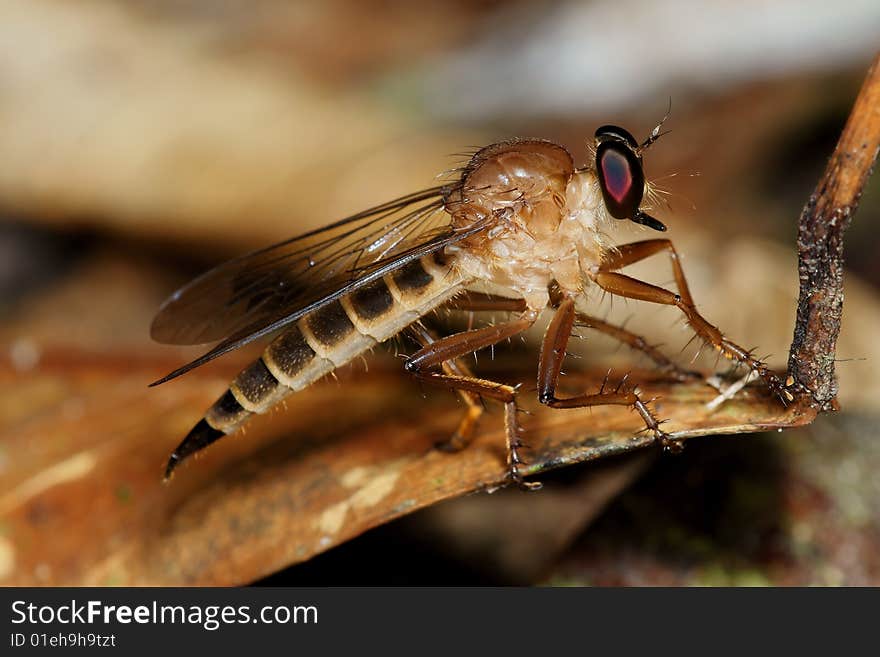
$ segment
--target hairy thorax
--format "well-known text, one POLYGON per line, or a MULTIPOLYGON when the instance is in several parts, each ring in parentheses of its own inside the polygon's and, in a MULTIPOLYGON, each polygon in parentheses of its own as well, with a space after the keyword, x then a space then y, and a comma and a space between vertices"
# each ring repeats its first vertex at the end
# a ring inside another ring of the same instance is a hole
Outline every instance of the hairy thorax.
POLYGON ((461 187, 447 199, 446 206, 453 218, 453 226, 464 229, 478 221, 489 221, 490 228, 446 249, 464 277, 487 282, 506 288, 523 297, 531 309, 540 310, 548 304, 548 285, 555 280, 564 292, 577 294, 582 291, 586 281, 583 271, 599 263, 605 250, 599 228, 601 197, 594 171, 586 169, 575 170, 570 156, 566 150, 554 144, 531 140, 497 144, 476 154, 463 175, 461 187))

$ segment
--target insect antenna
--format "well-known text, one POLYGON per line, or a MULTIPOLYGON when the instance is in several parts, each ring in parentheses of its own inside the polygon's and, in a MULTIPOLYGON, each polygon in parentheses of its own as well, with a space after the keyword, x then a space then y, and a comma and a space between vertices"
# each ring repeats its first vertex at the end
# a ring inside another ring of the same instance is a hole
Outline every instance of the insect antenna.
POLYGON ((671 114, 672 100, 670 95, 666 113, 661 121, 654 127, 649 136, 638 148, 639 155, 640 153, 648 148, 661 137, 669 133, 670 131, 661 132, 662 127, 671 114))

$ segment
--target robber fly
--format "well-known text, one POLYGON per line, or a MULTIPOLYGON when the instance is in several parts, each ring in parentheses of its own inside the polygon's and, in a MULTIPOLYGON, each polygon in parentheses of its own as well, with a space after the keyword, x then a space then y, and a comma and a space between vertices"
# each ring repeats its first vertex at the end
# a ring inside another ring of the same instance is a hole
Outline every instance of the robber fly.
POLYGON ((260 358, 240 373, 169 457, 166 479, 183 460, 240 427, 251 414, 265 412, 285 396, 306 387, 378 344, 407 331, 422 347, 405 360, 405 369, 418 380, 456 390, 466 403, 466 414, 448 444, 453 450, 467 446, 482 410, 482 398, 503 403, 509 480, 528 489, 539 484, 524 482, 516 401, 517 387, 476 377, 461 358, 529 329, 548 306, 553 312, 539 356, 538 401, 556 409, 613 404, 634 408, 658 444, 670 451, 680 447, 665 431, 636 386, 629 384, 570 397, 557 396, 557 383, 574 323, 591 327, 644 350, 664 367, 672 364, 631 332, 575 310, 575 303, 592 285, 613 295, 677 307, 694 333, 723 356, 754 371, 779 395, 786 392, 776 375, 748 351, 730 341, 697 311, 675 249, 668 239, 652 239, 616 246, 609 244, 603 230, 612 220, 629 220, 662 233, 667 227, 641 208, 648 189, 641 156, 660 135, 661 122, 641 144, 625 129, 607 124, 596 131, 589 164, 577 169, 568 150, 547 140, 519 139, 492 144, 475 153, 453 182, 417 192, 364 211, 330 225, 219 265, 178 290, 163 304, 152 325, 152 338, 169 344, 197 344, 220 341, 209 352, 152 384, 161 384, 230 351, 265 336, 275 335, 260 358), (421 320, 440 307, 511 312, 510 321, 440 337, 421 320), (669 255, 678 293, 623 275, 618 270, 662 251, 669 255), (467 293, 468 287, 485 280, 510 291, 510 297, 467 293))

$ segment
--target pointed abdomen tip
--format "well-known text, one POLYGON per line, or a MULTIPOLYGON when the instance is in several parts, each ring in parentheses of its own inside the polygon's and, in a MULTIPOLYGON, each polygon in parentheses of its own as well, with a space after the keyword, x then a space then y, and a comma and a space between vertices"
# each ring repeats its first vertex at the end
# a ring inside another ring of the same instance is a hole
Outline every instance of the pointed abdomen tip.
POLYGON ((190 431, 184 439, 172 453, 167 464, 164 475, 164 481, 168 481, 174 471, 180 463, 190 456, 206 447, 225 435, 223 431, 213 428, 203 417, 190 431))

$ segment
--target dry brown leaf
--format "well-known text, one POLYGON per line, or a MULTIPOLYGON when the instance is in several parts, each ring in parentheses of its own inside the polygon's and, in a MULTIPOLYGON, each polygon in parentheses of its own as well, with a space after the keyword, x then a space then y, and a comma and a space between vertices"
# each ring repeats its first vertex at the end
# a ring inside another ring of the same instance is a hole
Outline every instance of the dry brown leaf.
MULTIPOLYGON (((329 381, 289 398, 286 410, 252 422, 245 437, 228 438, 182 469, 167 486, 160 479, 164 460, 194 419, 194 409, 203 409, 226 383, 232 363, 198 372, 174 385, 150 391, 143 386, 168 364, 139 362, 126 353, 115 357, 47 352, 35 369, 21 373, 5 362, 0 377, 3 388, 16 388, 16 404, 1 407, 4 468, 1 481, 2 581, 8 584, 241 584, 308 558, 389 520, 450 497, 499 485, 504 477, 504 440, 498 416, 488 417, 476 442, 462 453, 451 455, 433 450, 433 443, 450 433, 461 411, 450 394, 435 392, 425 400, 403 373, 380 367, 368 372, 349 371, 339 385, 329 381)), ((562 411, 536 408, 525 424, 532 443, 529 472, 536 475, 549 469, 649 446, 652 439, 632 434, 639 429, 639 419, 620 408, 562 411)), ((641 375, 646 394, 664 394, 656 405, 659 415, 671 419, 669 430, 682 437, 751 431, 803 424, 814 416, 795 407, 784 408, 757 389, 750 389, 714 414, 704 408, 715 392, 702 385, 673 385, 641 375)), ((565 382, 574 389, 599 385, 596 376, 570 375, 565 382)))

